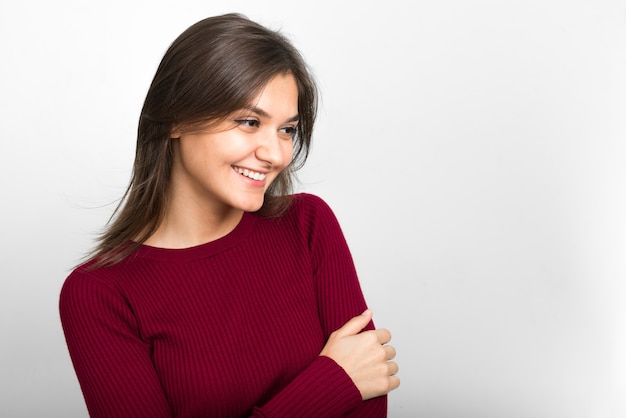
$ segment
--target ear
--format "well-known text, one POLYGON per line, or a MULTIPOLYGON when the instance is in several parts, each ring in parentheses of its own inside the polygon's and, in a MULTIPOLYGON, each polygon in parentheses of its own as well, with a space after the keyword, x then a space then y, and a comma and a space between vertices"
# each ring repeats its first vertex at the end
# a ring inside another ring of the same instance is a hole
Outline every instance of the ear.
POLYGON ((180 128, 179 130, 179 126, 173 126, 169 136, 170 136, 170 139, 180 139, 181 135, 180 128))

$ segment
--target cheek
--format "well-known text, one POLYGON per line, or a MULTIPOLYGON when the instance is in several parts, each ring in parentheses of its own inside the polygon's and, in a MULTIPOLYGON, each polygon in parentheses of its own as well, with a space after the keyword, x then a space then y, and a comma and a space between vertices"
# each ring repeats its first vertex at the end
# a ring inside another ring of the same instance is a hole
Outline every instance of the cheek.
POLYGON ((194 144, 190 146, 181 147, 180 160, 183 166, 195 170, 204 170, 208 167, 212 167, 212 159, 209 151, 205 147, 199 146, 201 144, 194 144))

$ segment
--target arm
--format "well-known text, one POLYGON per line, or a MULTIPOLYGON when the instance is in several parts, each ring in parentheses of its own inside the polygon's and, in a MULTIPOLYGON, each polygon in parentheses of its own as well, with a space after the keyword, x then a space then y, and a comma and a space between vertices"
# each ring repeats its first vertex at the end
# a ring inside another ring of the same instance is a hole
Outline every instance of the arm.
POLYGON ((306 237, 314 275, 318 304, 318 312, 327 342, 319 357, 293 381, 258 411, 268 416, 355 417, 385 417, 387 413, 387 398, 385 394, 396 387, 399 382, 395 376, 390 384, 389 374, 395 374, 398 366, 387 361, 395 356, 395 350, 388 346, 383 347, 390 337, 388 331, 382 330, 373 331, 370 311, 364 312, 366 305, 347 244, 336 219, 329 207, 317 197, 301 195, 295 199, 306 199, 297 203, 301 205, 297 228, 306 237), (392 370, 388 373, 379 371, 387 368, 392 370), (308 395, 308 399, 296 399, 308 395))
POLYGON ((172 413, 150 358, 150 345, 139 337, 138 325, 132 310, 118 291, 108 284, 88 275, 75 272, 66 281, 61 292, 59 305, 61 319, 69 351, 85 400, 91 418, 107 417, 172 418, 172 413))
MULTIPOLYGON (((124 295, 115 285, 79 270, 68 278, 61 294, 60 304, 61 316, 68 346, 91 417, 172 417, 174 413, 161 386, 160 381, 151 359, 151 344, 142 337, 142 329, 124 295)), ((262 407, 254 409, 253 416, 263 417, 298 416, 324 417, 339 416, 353 410, 353 416, 380 417, 386 414, 386 398, 363 402, 364 397, 346 368, 346 364, 338 364, 338 357, 332 354, 319 356, 286 386, 262 407)), ((316 212, 306 218, 296 229, 301 232, 306 225, 312 228, 309 233, 300 232, 308 237, 312 264, 314 268, 319 303, 319 314, 326 338, 345 340, 344 336, 336 339, 330 335, 348 319, 363 310, 365 306, 351 259, 346 263, 345 257, 339 264, 350 267, 352 274, 337 276, 333 274, 333 262, 327 263, 337 249, 332 244, 327 248, 316 248, 326 240, 327 230, 324 219, 330 216, 337 224, 329 210, 326 214, 316 212), (324 292, 338 300, 327 299, 329 304, 322 300, 324 292), (322 217, 321 222, 314 217, 322 217), (347 303, 356 299, 357 303, 347 303)), ((341 235, 345 249, 344 256, 350 254, 341 235)), ((367 317, 361 328, 371 321, 367 317)), ((346 334, 358 333, 359 329, 346 334)))
POLYGON ((319 314, 328 342, 321 354, 333 358, 351 378, 364 399, 374 398, 359 405, 353 412, 353 416, 386 416, 386 396, 382 396, 399 385, 399 380, 386 374, 375 373, 388 366, 390 374, 395 375, 398 366, 394 363, 386 363, 396 355, 393 347, 382 345, 390 341, 391 336, 387 330, 374 330, 370 312, 359 315, 367 308, 349 249, 338 222, 328 205, 319 198, 310 197, 311 204, 315 206, 315 218, 302 226, 309 231, 310 239, 309 243, 313 259, 313 266, 316 279, 319 314))
MULTIPOLYGON (((60 297, 60 312, 67 344, 89 413, 92 418, 163 418, 175 416, 174 409, 170 406, 151 359, 151 345, 141 338, 141 330, 133 310, 121 292, 113 285, 94 276, 79 271, 72 274, 65 282, 60 297)), ((332 417, 352 408, 360 403, 361 399, 351 380, 335 362, 327 357, 318 357, 286 387, 265 405, 252 411, 251 417, 332 417), (313 386, 311 382, 325 382, 313 386)))

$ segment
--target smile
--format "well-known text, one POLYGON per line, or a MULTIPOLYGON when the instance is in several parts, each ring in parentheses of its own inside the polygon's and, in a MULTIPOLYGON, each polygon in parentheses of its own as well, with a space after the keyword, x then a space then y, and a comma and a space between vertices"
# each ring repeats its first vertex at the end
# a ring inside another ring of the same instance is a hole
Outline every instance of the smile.
POLYGON ((266 174, 252 171, 247 169, 243 169, 239 167, 233 166, 233 169, 238 173, 251 179, 256 180, 263 180, 266 178, 266 174))

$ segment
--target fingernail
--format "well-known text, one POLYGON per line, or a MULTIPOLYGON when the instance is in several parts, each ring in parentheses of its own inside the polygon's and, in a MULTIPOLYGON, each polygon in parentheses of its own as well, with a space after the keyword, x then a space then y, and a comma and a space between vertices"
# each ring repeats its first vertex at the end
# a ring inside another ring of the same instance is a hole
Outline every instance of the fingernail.
POLYGON ((371 310, 370 309, 366 309, 361 315, 364 315, 365 316, 371 313, 371 310))

